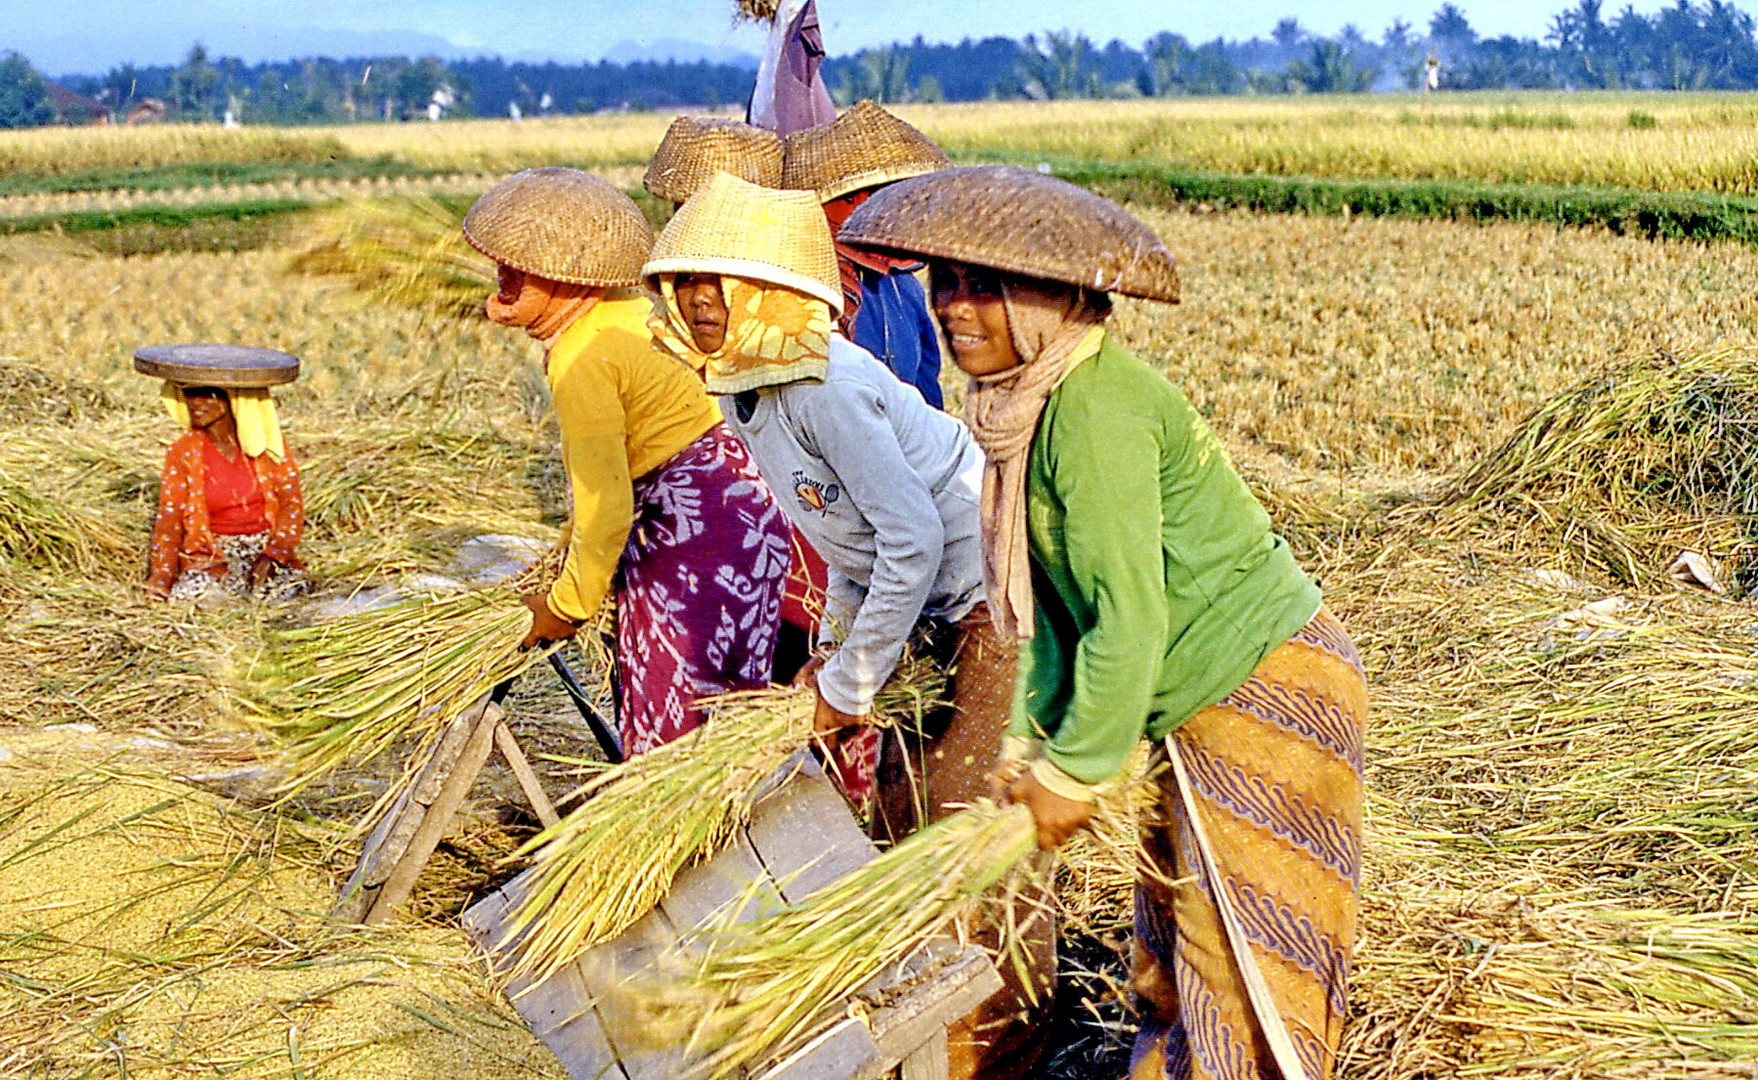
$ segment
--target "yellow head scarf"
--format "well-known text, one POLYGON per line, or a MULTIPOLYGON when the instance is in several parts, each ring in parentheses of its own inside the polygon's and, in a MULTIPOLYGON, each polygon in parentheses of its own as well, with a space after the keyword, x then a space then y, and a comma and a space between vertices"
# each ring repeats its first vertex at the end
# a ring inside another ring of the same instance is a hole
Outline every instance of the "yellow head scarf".
POLYGON ((706 355, 697 348, 675 294, 675 273, 658 274, 661 295, 648 324, 658 346, 704 374, 708 392, 722 395, 809 379, 822 381, 827 375, 829 339, 835 325, 828 302, 787 287, 730 275, 720 275, 722 294, 728 310, 727 334, 720 350, 706 355))
MULTIPOLYGON (((284 459, 285 448, 274 403, 267 388, 221 388, 228 398, 236 426, 240 446, 247 455, 254 457, 267 453, 277 461, 284 459)), ((173 419, 186 430, 192 425, 189 407, 180 384, 167 381, 162 386, 161 399, 173 419)))

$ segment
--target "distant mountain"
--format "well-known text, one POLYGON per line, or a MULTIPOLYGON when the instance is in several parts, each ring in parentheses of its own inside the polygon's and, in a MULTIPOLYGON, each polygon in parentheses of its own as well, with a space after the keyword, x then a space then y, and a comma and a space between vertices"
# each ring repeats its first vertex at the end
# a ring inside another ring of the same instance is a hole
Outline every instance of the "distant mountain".
POLYGON ((659 38, 648 41, 623 40, 608 48, 602 56, 605 61, 622 64, 653 61, 664 62, 669 60, 684 63, 703 61, 753 69, 759 67, 760 59, 756 54, 725 46, 712 46, 693 41, 674 38, 659 38))
POLYGON ((30 46, 26 55, 40 70, 61 74, 100 74, 126 60, 144 66, 180 63, 197 40, 215 57, 235 57, 251 64, 305 57, 439 56, 451 59, 482 51, 462 48, 439 35, 408 31, 348 31, 274 26, 250 27, 218 22, 193 35, 187 28, 146 24, 128 25, 102 37, 89 34, 48 38, 30 46))

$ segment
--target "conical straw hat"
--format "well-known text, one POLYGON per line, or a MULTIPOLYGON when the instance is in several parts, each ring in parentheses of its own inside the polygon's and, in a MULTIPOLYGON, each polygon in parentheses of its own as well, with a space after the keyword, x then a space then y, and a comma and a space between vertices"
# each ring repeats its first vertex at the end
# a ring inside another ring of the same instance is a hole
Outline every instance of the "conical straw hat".
POLYGON ((474 202, 463 223, 463 236, 472 246, 497 262, 550 280, 590 286, 619 287, 639 284, 641 267, 653 237, 646 218, 627 195, 603 179, 574 169, 547 167, 522 171, 501 181, 474 202))
POLYGON ((920 131, 866 99, 831 122, 794 133, 785 139, 781 187, 815 190, 823 203, 861 189, 948 168, 950 163, 944 153, 920 131))
POLYGON ((680 116, 670 125, 643 177, 643 187, 654 196, 681 204, 692 195, 717 171, 726 172, 752 183, 773 188, 782 186, 782 142, 775 133, 743 122, 724 118, 680 116))
POLYGON ((1177 303, 1181 289, 1173 255, 1147 226, 1110 200, 1063 180, 1018 167, 983 166, 950 169, 893 184, 875 193, 853 213, 838 232, 841 242, 922 257, 948 259, 1097 290, 1177 303))
POLYGON ((838 314, 844 306, 837 257, 821 205, 810 191, 768 189, 719 172, 682 206, 662 231, 641 274, 650 279, 664 273, 715 273, 742 277, 792 288, 823 300, 838 314))

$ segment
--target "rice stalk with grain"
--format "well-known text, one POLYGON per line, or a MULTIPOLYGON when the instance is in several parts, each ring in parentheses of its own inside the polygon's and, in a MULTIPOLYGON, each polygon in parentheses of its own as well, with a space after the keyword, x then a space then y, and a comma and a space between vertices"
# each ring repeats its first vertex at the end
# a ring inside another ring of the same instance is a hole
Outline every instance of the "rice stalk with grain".
POLYGON ((241 704, 255 717, 255 724, 281 746, 282 791, 295 794, 347 762, 358 764, 378 756, 408 736, 432 737, 494 687, 518 675, 546 654, 519 648, 530 619, 515 587, 502 587, 414 597, 389 607, 350 615, 325 623, 270 632, 266 654, 252 667, 239 690, 241 704))
MULTIPOLYGON (((714 855, 749 821, 755 798, 787 762, 811 741, 814 696, 808 689, 774 688, 723 695, 706 701, 711 718, 693 733, 596 774, 574 794, 583 802, 556 825, 534 836, 517 855, 534 855, 533 881, 512 913, 510 926, 521 933, 509 967, 514 974, 545 978, 592 947, 619 935, 659 902, 679 872, 714 855)), ((875 700, 871 722, 888 728, 917 724, 942 693, 942 677, 927 660, 907 660, 875 700)))

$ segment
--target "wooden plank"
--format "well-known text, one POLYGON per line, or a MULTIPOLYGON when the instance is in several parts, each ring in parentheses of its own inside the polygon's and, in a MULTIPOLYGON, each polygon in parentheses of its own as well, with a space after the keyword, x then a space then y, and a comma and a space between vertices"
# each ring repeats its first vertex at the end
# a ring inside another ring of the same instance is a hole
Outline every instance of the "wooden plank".
POLYGON ((680 1048, 657 1048, 653 1034, 639 1017, 615 1004, 624 983, 651 974, 657 963, 677 944, 677 934, 661 910, 655 908, 620 936, 591 950, 577 965, 586 990, 599 1005, 605 1034, 629 1080, 676 1080, 686 1074, 691 1060, 680 1048))
POLYGON ((376 901, 379 890, 404 857, 427 812, 457 764, 478 721, 479 711, 488 704, 486 695, 450 724, 430 748, 413 781, 393 802, 368 835, 353 873, 345 884, 330 917, 340 922, 362 923, 376 901))
MULTIPOLYGON (((977 1006, 1002 987, 1002 982, 987 954, 980 948, 972 946, 955 953, 926 980, 906 990, 868 1015, 868 1023, 884 1056, 893 1061, 901 1061, 977 1006)), ((889 994, 897 992, 894 984, 885 991, 889 994)), ((911 977, 907 972, 899 972, 906 980, 911 977)))
POLYGON ((503 720, 495 726, 494 734, 495 742, 526 798, 544 827, 550 827, 559 823, 560 818, 553 804, 544 791, 538 778, 507 724, 503 720))
POLYGON ((387 922, 411 895, 416 880, 437 846, 450 829, 454 815, 476 780, 493 746, 493 727, 500 722, 502 711, 499 706, 485 699, 467 743, 420 822, 403 855, 397 862, 362 921, 372 926, 387 922))
POLYGON ((878 851, 855 822, 843 799, 812 761, 812 767, 801 767, 793 779, 755 804, 752 820, 746 831, 757 853, 789 904, 797 901, 870 861, 878 851))
MULTIPOLYGON (((522 979, 509 980, 506 991, 515 1009, 540 1040, 562 1064, 572 1080, 628 1080, 603 1029, 603 1024, 577 964, 536 985, 522 979)), ((467 932, 486 954, 492 970, 498 958, 489 951, 502 947, 510 931, 507 923, 520 896, 531 881, 529 871, 468 908, 460 918, 467 932)))
POLYGON ((872 1036, 860 1022, 849 1018, 837 1024, 766 1070, 759 1070, 754 1075, 762 1080, 870 1080, 888 1071, 891 1065, 882 1060, 881 1052, 872 1036))
POLYGON ((745 922, 782 906, 782 899, 757 852, 744 834, 738 834, 729 846, 707 862, 688 868, 676 876, 669 892, 660 905, 671 924, 683 933, 700 928, 716 917, 730 915, 733 922, 745 922))
POLYGON ((947 1028, 941 1027, 935 1031, 929 1040, 902 1061, 900 1071, 900 1080, 949 1080, 949 1058, 947 1028))

